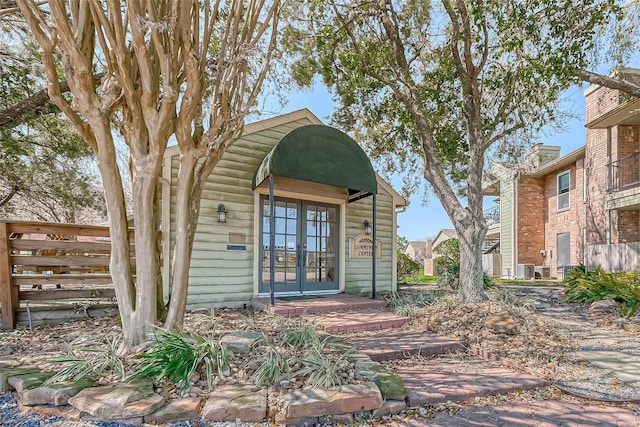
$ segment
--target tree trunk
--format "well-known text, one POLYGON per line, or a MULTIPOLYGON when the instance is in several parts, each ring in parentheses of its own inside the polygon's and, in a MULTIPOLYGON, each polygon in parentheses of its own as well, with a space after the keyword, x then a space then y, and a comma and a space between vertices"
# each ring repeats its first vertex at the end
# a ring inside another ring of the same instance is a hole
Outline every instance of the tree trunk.
POLYGON ((487 299, 484 289, 483 282, 482 255, 482 244, 486 231, 486 226, 484 223, 484 218, 472 218, 470 214, 467 218, 454 224, 459 238, 460 260, 459 285, 459 297, 463 303, 475 303, 483 301, 487 299))
POLYGON ((192 197, 193 193, 194 173, 198 157, 192 150, 181 152, 176 193, 177 197, 175 207, 175 225, 176 229, 172 268, 173 272, 172 276, 170 304, 165 327, 170 330, 182 324, 186 308, 190 262, 192 253, 192 244, 198 219, 197 210, 192 208, 194 201, 192 197))
POLYGON ((151 328, 156 325, 157 282, 158 264, 156 245, 158 230, 154 227, 155 223, 154 217, 156 208, 155 199, 158 182, 158 171, 153 170, 155 161, 150 161, 146 170, 137 170, 133 186, 134 206, 135 241, 136 255, 136 290, 135 307, 132 335, 133 345, 137 345, 143 342, 151 328))
POLYGON ((109 142, 110 136, 105 134, 110 131, 104 130, 101 135, 96 131, 96 139, 100 141, 100 136, 108 140, 100 144, 100 148, 97 152, 97 159, 103 182, 105 199, 108 215, 111 244, 110 271, 118 303, 118 307, 123 329, 123 348, 131 348, 137 343, 133 327, 133 310, 135 290, 133 284, 130 256, 130 243, 126 215, 126 208, 123 187, 118 167, 116 163, 115 147, 109 142))

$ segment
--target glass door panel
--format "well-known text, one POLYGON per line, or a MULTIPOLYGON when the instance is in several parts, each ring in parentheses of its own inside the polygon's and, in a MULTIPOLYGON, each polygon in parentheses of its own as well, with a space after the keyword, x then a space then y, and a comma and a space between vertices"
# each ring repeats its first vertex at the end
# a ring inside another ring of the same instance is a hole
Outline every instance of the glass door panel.
POLYGON ((337 208, 333 206, 308 203, 303 203, 306 220, 304 243, 304 249, 302 275, 302 291, 311 292, 315 290, 338 290, 337 260, 338 234, 337 208))
MULTIPOLYGON (((299 291, 299 262, 298 258, 299 232, 298 219, 299 203, 276 199, 275 204, 275 245, 274 250, 275 254, 274 275, 275 292, 292 292, 299 291)), ((270 292, 270 276, 271 272, 270 259, 270 220, 269 213, 270 207, 268 198, 262 200, 262 224, 261 269, 260 292, 270 292)))
MULTIPOLYGON (((335 290, 339 290, 338 267, 338 206, 278 198, 275 199, 275 247, 274 281, 276 293, 290 293, 335 290)), ((267 294, 270 290, 270 235, 269 202, 268 197, 263 197, 261 201, 262 209, 260 264, 261 273, 260 277, 259 292, 267 294)))

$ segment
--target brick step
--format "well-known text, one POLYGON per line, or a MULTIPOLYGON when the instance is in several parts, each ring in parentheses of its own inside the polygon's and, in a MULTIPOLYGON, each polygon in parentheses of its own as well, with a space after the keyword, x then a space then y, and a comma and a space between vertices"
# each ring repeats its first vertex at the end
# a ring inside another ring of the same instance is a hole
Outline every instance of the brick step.
POLYGON ((460 402, 477 397, 505 394, 520 390, 526 390, 544 386, 548 383, 545 380, 534 376, 502 367, 497 363, 479 359, 475 360, 471 359, 459 360, 452 358, 443 357, 434 360, 424 367, 411 367, 399 368, 395 373, 404 383, 407 393, 407 401, 409 406, 414 407, 451 402, 460 402))
POLYGON ((463 351, 466 349, 461 341, 448 337, 431 334, 424 332, 406 332, 400 331, 383 334, 378 334, 374 336, 350 339, 351 342, 357 350, 370 356, 373 361, 383 361, 390 360, 405 359, 415 355, 428 356, 432 356, 463 351))
POLYGON ((362 310, 386 307, 387 303, 381 300, 374 300, 364 297, 346 294, 337 294, 339 295, 320 296, 290 300, 276 299, 274 306, 271 307, 269 298, 256 298, 252 301, 252 305, 255 309, 266 311, 286 317, 297 317, 306 314, 313 314, 352 310, 362 310))
POLYGON ((401 327, 411 321, 411 317, 399 316, 386 311, 373 309, 367 309, 366 310, 339 312, 334 312, 305 316, 307 320, 331 334, 341 334, 397 328, 401 327))

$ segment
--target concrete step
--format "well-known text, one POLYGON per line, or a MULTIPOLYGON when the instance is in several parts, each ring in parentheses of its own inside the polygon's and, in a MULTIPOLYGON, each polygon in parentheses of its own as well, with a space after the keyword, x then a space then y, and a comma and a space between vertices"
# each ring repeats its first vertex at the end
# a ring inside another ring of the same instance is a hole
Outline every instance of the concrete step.
POLYGON ((307 314, 313 314, 352 310, 363 310, 375 308, 384 308, 387 304, 385 301, 377 300, 359 296, 346 294, 339 294, 335 295, 307 297, 303 297, 299 299, 275 299, 275 306, 271 306, 269 298, 255 298, 252 302, 252 306, 256 309, 271 312, 286 317, 296 317, 307 314))
POLYGON ((425 356, 425 357, 464 351, 465 347, 461 341, 448 337, 431 334, 424 332, 414 332, 395 331, 391 333, 379 334, 369 337, 355 338, 350 340, 357 350, 370 356, 373 361, 381 361, 403 359, 409 358, 415 355, 425 356))
POLYGON ((407 393, 407 401, 409 406, 414 407, 450 402, 460 402, 477 397, 505 394, 520 390, 526 390, 544 386, 548 383, 545 380, 531 375, 505 368, 496 363, 480 359, 456 359, 452 357, 443 357, 429 361, 429 366, 398 368, 395 373, 404 383, 407 393))
POLYGON ((338 312, 334 312, 305 316, 306 320, 321 328, 328 333, 333 334, 341 334, 388 329, 399 328, 411 321, 411 317, 399 316, 386 311, 374 309, 367 309, 365 310, 338 312))

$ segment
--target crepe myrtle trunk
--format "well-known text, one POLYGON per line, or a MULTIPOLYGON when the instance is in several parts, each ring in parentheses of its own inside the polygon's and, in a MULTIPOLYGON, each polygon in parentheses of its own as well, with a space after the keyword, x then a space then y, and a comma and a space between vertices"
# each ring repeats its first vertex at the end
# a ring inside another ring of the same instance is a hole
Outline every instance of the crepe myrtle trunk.
POLYGON ((185 315, 188 291, 189 270, 191 261, 192 245, 198 218, 198 194, 194 194, 194 174, 198 159, 196 153, 188 151, 181 154, 178 174, 176 208, 175 218, 176 236, 172 264, 171 299, 165 327, 171 329, 181 326, 185 315))
POLYGON ((483 216, 474 216, 467 210, 467 216, 463 219, 454 223, 458 235, 460 255, 459 290, 459 297, 463 303, 476 303, 488 299, 484 291, 482 260, 482 245, 487 229, 483 216))

